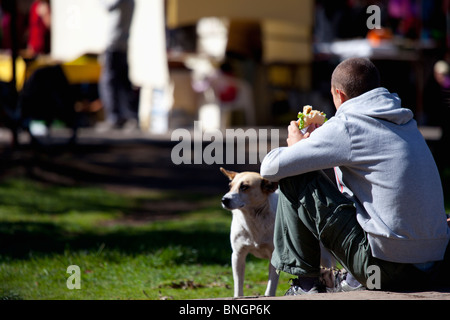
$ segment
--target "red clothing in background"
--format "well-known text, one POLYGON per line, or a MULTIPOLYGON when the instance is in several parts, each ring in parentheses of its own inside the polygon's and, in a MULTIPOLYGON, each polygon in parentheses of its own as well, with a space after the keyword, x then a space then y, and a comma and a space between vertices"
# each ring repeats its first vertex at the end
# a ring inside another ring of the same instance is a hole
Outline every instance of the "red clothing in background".
POLYGON ((29 36, 28 47, 32 50, 34 54, 44 53, 48 53, 50 50, 50 30, 49 26, 47 26, 42 18, 39 14, 38 9, 41 4, 40 1, 34 1, 32 5, 30 10, 29 27, 29 36))

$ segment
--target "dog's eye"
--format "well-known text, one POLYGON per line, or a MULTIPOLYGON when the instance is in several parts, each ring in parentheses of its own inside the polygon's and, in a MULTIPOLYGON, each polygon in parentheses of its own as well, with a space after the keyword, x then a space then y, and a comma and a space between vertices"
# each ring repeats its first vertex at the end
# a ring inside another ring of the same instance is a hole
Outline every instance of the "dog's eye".
POLYGON ((250 188, 249 187, 249 186, 245 184, 241 184, 240 187, 240 191, 244 191, 250 188))

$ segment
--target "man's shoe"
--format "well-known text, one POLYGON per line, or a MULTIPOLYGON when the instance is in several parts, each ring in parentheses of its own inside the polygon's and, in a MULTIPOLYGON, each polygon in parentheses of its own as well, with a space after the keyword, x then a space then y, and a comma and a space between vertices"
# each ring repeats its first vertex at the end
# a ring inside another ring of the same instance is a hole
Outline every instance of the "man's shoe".
POLYGON ((128 119, 122 123, 122 131, 129 133, 132 132, 138 131, 139 127, 139 124, 137 119, 131 118, 132 119, 128 119))
POLYGON ((333 287, 328 287, 327 285, 327 292, 346 292, 357 291, 366 290, 366 288, 361 284, 359 282, 357 286, 351 286, 347 281, 347 277, 349 277, 349 273, 345 270, 335 270, 333 273, 333 283, 334 283, 333 287))
POLYGON ((317 280, 312 287, 308 290, 304 290, 301 285, 301 280, 298 278, 292 278, 294 279, 290 279, 291 285, 291 286, 285 294, 285 296, 292 296, 309 294, 313 294, 323 292, 319 281, 317 280))
POLYGON ((363 285, 359 284, 357 287, 353 287, 349 285, 346 281, 347 280, 342 280, 340 284, 340 291, 337 292, 346 292, 357 291, 366 290, 366 289, 363 285))
POLYGON ((116 130, 120 128, 120 125, 116 122, 105 120, 106 121, 98 122, 95 126, 95 131, 99 133, 105 133, 110 132, 114 130, 116 130))

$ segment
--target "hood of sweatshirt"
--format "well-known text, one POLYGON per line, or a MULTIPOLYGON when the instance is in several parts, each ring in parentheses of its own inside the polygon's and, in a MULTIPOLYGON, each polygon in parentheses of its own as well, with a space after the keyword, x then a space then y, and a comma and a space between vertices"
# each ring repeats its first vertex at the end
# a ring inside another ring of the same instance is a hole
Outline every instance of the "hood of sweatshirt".
POLYGON ((396 93, 391 93, 386 89, 381 87, 365 93, 359 96, 349 100, 342 104, 338 110, 336 116, 343 113, 354 112, 360 115, 363 115, 391 122, 400 125, 406 124, 413 119, 413 113, 411 110, 401 107, 401 100, 396 93))

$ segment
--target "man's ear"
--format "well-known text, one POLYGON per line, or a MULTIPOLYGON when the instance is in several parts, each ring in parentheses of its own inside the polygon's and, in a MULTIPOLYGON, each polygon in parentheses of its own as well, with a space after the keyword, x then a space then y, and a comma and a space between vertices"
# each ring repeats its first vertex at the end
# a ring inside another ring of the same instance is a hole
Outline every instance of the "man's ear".
POLYGON ((341 102, 341 104, 345 102, 349 99, 346 93, 343 91, 339 89, 336 89, 336 93, 337 93, 341 102))
POLYGON ((261 189, 266 192, 268 193, 272 193, 276 191, 278 188, 278 183, 276 182, 270 182, 270 181, 266 179, 262 179, 261 185, 261 189))
POLYGON ((229 179, 231 182, 238 173, 233 171, 229 171, 221 167, 220 170, 225 176, 229 178, 229 179))

